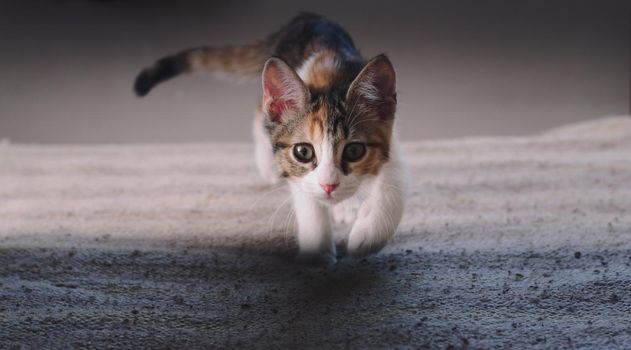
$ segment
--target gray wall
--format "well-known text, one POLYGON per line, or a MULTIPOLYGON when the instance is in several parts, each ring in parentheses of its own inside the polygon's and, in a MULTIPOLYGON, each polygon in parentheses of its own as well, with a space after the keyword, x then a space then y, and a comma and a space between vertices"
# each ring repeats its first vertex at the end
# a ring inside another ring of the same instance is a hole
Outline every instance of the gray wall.
POLYGON ((370 1, 354 2, 322 0, 303 2, 285 0, 267 4, 262 1, 211 2, 207 1, 37 1, 11 0, 0 2, 0 135, 13 141, 47 143, 116 142, 248 141, 252 112, 260 93, 257 81, 236 85, 204 75, 183 77, 160 86, 144 100, 132 95, 131 84, 139 69, 163 55, 186 47, 207 44, 244 43, 263 36, 302 10, 316 11, 341 22, 349 30, 366 56, 387 52, 398 70, 400 135, 406 140, 496 134, 527 134, 566 123, 615 114, 628 114, 630 106, 630 5, 625 1, 370 1))

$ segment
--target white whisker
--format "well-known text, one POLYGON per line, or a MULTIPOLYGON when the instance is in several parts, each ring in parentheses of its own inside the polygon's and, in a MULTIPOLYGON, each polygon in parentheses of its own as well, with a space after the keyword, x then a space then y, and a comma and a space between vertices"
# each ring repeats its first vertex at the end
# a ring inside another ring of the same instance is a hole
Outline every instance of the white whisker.
POLYGON ((275 218, 281 208, 284 207, 291 198, 291 196, 288 196, 277 208, 272 215, 268 221, 267 227, 268 225, 267 234, 270 235, 271 235, 272 232, 274 227, 275 218))
POLYGON ((250 205, 250 206, 246 212, 246 216, 250 216, 249 215, 256 205, 267 196, 280 190, 288 188, 288 184, 286 184, 268 191, 267 191, 258 197, 252 205, 250 205))

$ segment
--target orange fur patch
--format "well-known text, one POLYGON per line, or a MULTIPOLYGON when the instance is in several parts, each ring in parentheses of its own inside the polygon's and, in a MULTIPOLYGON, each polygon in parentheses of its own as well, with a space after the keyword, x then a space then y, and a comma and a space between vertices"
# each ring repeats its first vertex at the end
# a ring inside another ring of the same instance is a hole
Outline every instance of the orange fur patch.
POLYGON ((339 73, 338 60, 336 53, 334 51, 326 50, 316 54, 316 56, 312 57, 305 62, 303 67, 299 68, 299 74, 308 87, 313 90, 327 90, 334 85, 338 78, 339 73))

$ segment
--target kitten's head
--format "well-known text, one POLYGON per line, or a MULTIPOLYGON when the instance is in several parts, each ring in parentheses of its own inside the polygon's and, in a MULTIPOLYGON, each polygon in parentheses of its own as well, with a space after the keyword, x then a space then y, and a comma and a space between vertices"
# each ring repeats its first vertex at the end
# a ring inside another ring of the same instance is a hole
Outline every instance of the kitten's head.
POLYGON ((269 131, 277 165, 280 173, 305 193, 328 204, 334 204, 350 197, 356 193, 362 181, 377 174, 389 158, 391 136, 396 103, 395 72, 388 58, 384 54, 374 58, 362 67, 347 63, 348 67, 342 67, 343 63, 330 56, 309 61, 300 71, 300 76, 284 62, 277 58, 269 58, 263 70, 263 111, 266 116, 266 127, 269 131))

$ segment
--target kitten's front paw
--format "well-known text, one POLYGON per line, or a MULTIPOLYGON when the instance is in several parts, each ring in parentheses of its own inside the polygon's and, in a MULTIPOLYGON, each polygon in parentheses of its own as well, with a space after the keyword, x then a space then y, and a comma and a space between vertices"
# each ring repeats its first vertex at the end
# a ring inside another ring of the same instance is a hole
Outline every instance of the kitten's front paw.
POLYGON ((355 220, 357 216, 357 210, 356 205, 347 199, 346 201, 340 203, 336 205, 332 208, 332 211, 334 222, 342 224, 352 224, 355 220))
POLYGON ((296 257, 296 261, 301 264, 316 267, 333 265, 337 263, 337 260, 335 252, 300 252, 296 257))
POLYGON ((381 233, 377 231, 378 227, 364 224, 360 222, 356 222, 351 231, 348 242, 347 249, 349 255, 355 258, 362 257, 376 253, 382 249, 387 244, 393 233, 381 233))

